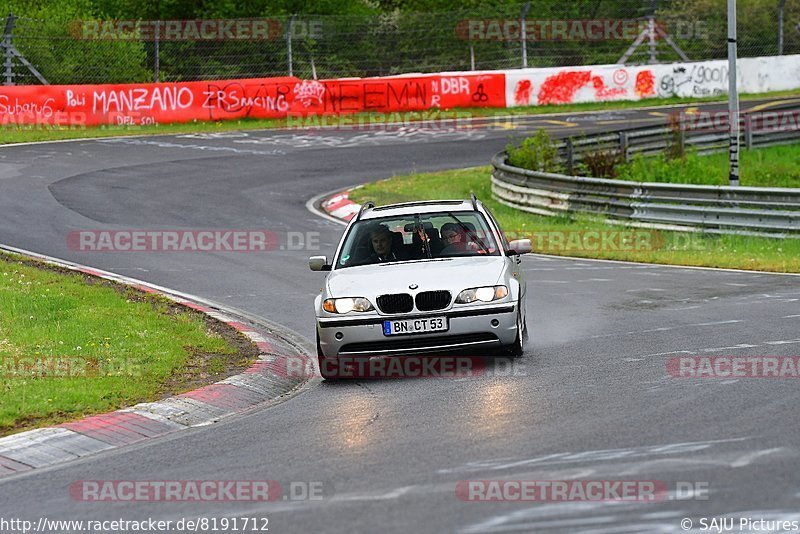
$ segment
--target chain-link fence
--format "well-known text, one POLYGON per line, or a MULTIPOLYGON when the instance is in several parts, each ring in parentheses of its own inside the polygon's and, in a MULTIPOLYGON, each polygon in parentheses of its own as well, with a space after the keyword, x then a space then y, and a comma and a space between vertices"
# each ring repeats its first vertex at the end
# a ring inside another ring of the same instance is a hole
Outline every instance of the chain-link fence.
MULTIPOLYGON (((303 78, 363 77, 415 72, 435 72, 622 63, 633 64, 726 58, 726 0, 662 0, 658 2, 631 0, 569 0, 542 10, 536 1, 434 13, 394 13, 370 16, 304 16, 228 21, 154 21, 40 20, 22 17, 6 19, 2 43, 4 84, 65 84, 203 80, 294 75, 303 78)), ((739 0, 739 56, 744 57, 800 53, 800 0, 739 0)))

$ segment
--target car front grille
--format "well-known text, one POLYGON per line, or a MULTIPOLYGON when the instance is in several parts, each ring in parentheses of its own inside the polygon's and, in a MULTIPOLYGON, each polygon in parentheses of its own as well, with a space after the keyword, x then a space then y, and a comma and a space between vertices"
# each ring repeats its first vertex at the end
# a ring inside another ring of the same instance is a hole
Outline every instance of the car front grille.
POLYGON ((353 343, 347 344, 341 347, 340 353, 371 353, 371 355, 377 355, 384 351, 403 349, 403 350, 414 349, 427 349, 449 345, 453 345, 490 342, 498 342, 498 337, 491 333, 472 333, 464 334, 412 339, 401 337, 396 339, 390 338, 381 341, 353 343))
POLYGON ((429 311, 447 308, 450 303, 451 297, 451 292, 444 290, 440 290, 438 291, 430 291, 422 292, 417 295, 415 300, 417 309, 421 311, 429 311))
POLYGON ((377 302, 378 306, 383 313, 407 313, 413 310, 413 300, 411 295, 403 293, 404 294, 392 294, 377 296, 377 302))

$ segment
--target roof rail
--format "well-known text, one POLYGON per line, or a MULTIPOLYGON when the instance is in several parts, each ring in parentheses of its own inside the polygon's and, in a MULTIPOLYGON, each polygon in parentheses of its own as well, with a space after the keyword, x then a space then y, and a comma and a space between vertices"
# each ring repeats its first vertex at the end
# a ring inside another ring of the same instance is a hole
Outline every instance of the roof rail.
POLYGON ((473 191, 470 194, 472 204, 474 211, 478 211, 477 203, 477 199, 473 191))
POLYGON ((374 211, 379 211, 399 208, 404 207, 409 207, 442 204, 449 204, 454 205, 463 203, 463 200, 427 200, 425 201, 412 201, 400 203, 379 206, 374 208, 374 211))
POLYGON ((370 201, 367 201, 361 206, 355 219, 356 221, 360 220, 360 218, 363 212, 367 209, 374 208, 374 202, 370 201))

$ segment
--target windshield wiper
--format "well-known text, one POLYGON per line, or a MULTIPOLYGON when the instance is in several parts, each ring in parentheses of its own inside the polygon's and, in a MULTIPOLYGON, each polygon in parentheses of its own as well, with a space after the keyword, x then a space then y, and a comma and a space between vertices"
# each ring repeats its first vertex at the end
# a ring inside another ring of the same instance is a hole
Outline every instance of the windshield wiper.
POLYGON ((415 226, 415 231, 422 241, 423 249, 428 259, 432 258, 430 247, 429 238, 420 219, 419 214, 414 214, 415 226))
POLYGON ((473 238, 472 242, 477 243, 485 253, 490 254, 489 249, 471 228, 461 221, 452 213, 448 212, 449 216, 456 221, 456 222, 465 232, 467 234, 473 238))

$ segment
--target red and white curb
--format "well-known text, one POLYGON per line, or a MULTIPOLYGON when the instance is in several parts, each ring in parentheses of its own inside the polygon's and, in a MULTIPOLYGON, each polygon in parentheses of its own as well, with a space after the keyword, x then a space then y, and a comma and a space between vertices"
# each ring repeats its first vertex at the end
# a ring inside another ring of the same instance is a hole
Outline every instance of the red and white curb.
POLYGON ((349 199, 349 190, 341 192, 329 197, 321 202, 320 206, 323 211, 332 217, 346 221, 350 221, 359 211, 360 205, 354 202, 349 199))
POLYGON ((291 393, 308 381, 309 376, 290 376, 281 369, 281 361, 293 357, 307 358, 308 350, 301 339, 275 325, 262 324, 240 312, 208 302, 203 299, 123 276, 0 244, 0 250, 17 254, 74 271, 125 284, 145 292, 156 294, 208 315, 233 327, 251 340, 260 349, 257 361, 243 373, 177 396, 154 402, 142 403, 126 408, 51 427, 26 431, 0 439, 0 477, 62 463, 100 452, 136 443, 193 427, 212 424, 225 417, 244 412, 256 406, 291 393))

